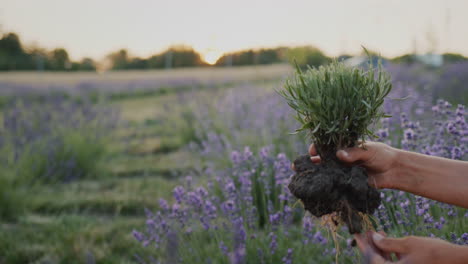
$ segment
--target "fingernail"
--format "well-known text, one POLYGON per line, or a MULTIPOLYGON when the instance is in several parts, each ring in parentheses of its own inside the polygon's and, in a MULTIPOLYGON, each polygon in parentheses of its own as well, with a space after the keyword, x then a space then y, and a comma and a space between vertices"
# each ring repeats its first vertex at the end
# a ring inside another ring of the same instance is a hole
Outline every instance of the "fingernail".
POLYGON ((345 158, 348 158, 349 156, 349 154, 344 150, 340 150, 338 151, 339 155, 340 155, 345 158))
POLYGON ((372 236, 372 238, 374 242, 378 242, 382 240, 384 238, 381 234, 377 233, 373 233, 372 236))

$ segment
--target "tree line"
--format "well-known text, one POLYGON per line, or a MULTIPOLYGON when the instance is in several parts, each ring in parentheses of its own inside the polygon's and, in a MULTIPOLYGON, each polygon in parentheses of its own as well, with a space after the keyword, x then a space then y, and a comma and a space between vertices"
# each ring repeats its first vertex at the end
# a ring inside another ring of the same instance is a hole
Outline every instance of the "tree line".
POLYGON ((85 58, 78 62, 71 61, 67 51, 62 48, 57 48, 50 51, 40 48, 25 49, 22 44, 18 35, 14 33, 6 33, 0 39, 0 71, 30 70, 47 71, 96 71, 96 64, 94 60, 90 58, 85 58))
MULTIPOLYGON (((64 48, 57 48, 50 51, 36 47, 28 49, 23 46, 18 35, 14 33, 6 33, 0 39, 0 71, 30 70, 45 71, 96 71, 98 64, 92 58, 85 58, 80 61, 72 61, 64 48)), ((304 68, 306 65, 317 66, 329 63, 333 59, 314 46, 303 46, 301 47, 280 47, 276 48, 243 50, 225 54, 219 58, 213 66, 232 66, 259 65, 279 63, 292 63, 304 68)), ((189 46, 178 45, 171 47, 160 53, 144 58, 131 56, 126 49, 121 49, 106 56, 108 68, 112 70, 133 70, 156 69, 187 67, 202 67, 211 66, 203 60, 201 54, 189 46)), ((459 54, 445 53, 442 58, 447 62, 455 62, 467 60, 467 58, 459 54)), ((399 63, 415 63, 415 56, 411 54, 406 54, 390 60, 399 63)), ((339 60, 350 58, 349 54, 337 57, 339 60)))

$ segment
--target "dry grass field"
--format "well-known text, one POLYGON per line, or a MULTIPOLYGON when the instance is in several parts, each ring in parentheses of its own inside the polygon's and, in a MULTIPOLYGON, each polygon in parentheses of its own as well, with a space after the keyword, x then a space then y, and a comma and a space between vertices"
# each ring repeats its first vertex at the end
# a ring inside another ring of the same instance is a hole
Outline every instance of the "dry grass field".
POLYGON ((42 85, 73 85, 83 81, 96 82, 116 82, 142 80, 155 81, 162 81, 184 79, 192 79, 204 82, 220 82, 232 80, 240 81, 244 80, 247 81, 251 80, 268 79, 280 77, 291 72, 293 68, 288 64, 277 64, 273 65, 236 67, 234 68, 217 68, 213 67, 201 68, 185 68, 166 70, 141 70, 135 71, 131 70, 123 71, 114 71, 97 73, 95 72, 0 72, 0 82, 42 85))

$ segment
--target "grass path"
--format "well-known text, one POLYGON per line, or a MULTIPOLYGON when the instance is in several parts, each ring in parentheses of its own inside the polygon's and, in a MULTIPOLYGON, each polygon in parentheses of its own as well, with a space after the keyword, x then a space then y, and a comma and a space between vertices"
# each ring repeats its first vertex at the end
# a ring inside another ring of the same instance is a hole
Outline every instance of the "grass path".
POLYGON ((192 160, 190 153, 183 149, 177 134, 167 132, 159 122, 164 115, 158 114, 164 111, 163 102, 168 103, 174 102, 174 95, 145 98, 133 98, 118 101, 115 105, 121 109, 124 121, 117 131, 110 147, 110 155, 105 163, 110 175, 91 180, 78 181, 68 184, 47 185, 35 187, 28 198, 29 212, 14 223, 0 223, 0 264, 7 263, 135 263, 134 255, 145 250, 131 235, 131 231, 136 228, 144 228, 145 217, 144 208, 154 210, 158 207, 157 198, 162 197, 170 198, 172 189, 177 184, 176 178, 190 168, 191 164, 176 162, 180 160, 192 160), (171 149, 164 148, 165 142, 174 142, 171 149))
MULTIPOLYGON (((236 85, 222 85, 213 89, 188 90, 176 93, 156 94, 141 96, 127 96, 106 102, 119 109, 122 121, 112 136, 112 142, 109 146, 109 154, 103 165, 108 173, 92 180, 84 180, 67 184, 45 185, 32 188, 27 196, 28 213, 13 223, 0 223, 0 264, 11 263, 134 263, 135 259, 134 255, 146 250, 147 254, 152 250, 143 248, 130 234, 133 229, 143 229, 145 221, 145 208, 155 210, 158 206, 158 198, 171 199, 171 193, 179 178, 199 166, 200 160, 198 153, 192 153, 185 147, 193 135, 193 120, 184 118, 184 114, 190 114, 193 109, 194 97, 205 99, 211 102, 226 89, 230 89, 236 85)), ((245 67, 239 74, 247 76, 253 75, 245 67)))

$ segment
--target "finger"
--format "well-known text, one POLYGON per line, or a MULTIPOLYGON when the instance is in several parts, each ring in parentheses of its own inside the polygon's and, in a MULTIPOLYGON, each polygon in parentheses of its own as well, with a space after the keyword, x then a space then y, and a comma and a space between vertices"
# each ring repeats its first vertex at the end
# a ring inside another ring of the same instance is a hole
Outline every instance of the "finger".
POLYGON ((385 259, 376 252, 375 248, 371 245, 371 241, 369 241, 369 238, 367 234, 357 234, 354 236, 358 247, 363 254, 364 259, 364 263, 375 264, 385 263, 385 259))
MULTIPOLYGON (((391 255, 390 253, 384 252, 380 250, 379 251, 386 261, 387 260, 392 260, 391 255)), ((387 234, 382 230, 377 232, 377 233, 381 234, 382 236, 387 237, 387 234)))
POLYGON ((320 156, 311 156, 310 159, 312 162, 313 163, 320 163, 321 161, 321 160, 320 156))
POLYGON ((383 257, 370 251, 368 251, 364 253, 364 263, 367 264, 385 264, 387 263, 383 257))
POLYGON ((403 238, 391 238, 385 237, 378 233, 372 233, 372 239, 376 247, 382 251, 386 253, 405 253, 407 248, 406 244, 406 240, 403 238))
POLYGON ((364 161, 364 162, 369 160, 373 157, 375 150, 369 149, 366 150, 362 148, 356 147, 352 147, 354 148, 348 148, 340 150, 337 151, 336 156, 341 160, 348 163, 353 163, 359 161, 364 161))
POLYGON ((290 168, 294 171, 296 171, 294 163, 291 163, 290 168))
POLYGON ((356 234, 354 237, 357 245, 360 251, 363 252, 365 252, 369 249, 367 248, 371 248, 371 247, 368 240, 366 235, 364 234, 356 234))
POLYGON ((378 233, 385 237, 387 237, 386 231, 385 233, 383 230, 381 230, 376 233, 378 233))
POLYGON ((311 157, 312 156, 317 156, 318 154, 316 149, 315 144, 312 143, 309 147, 308 151, 311 157))

